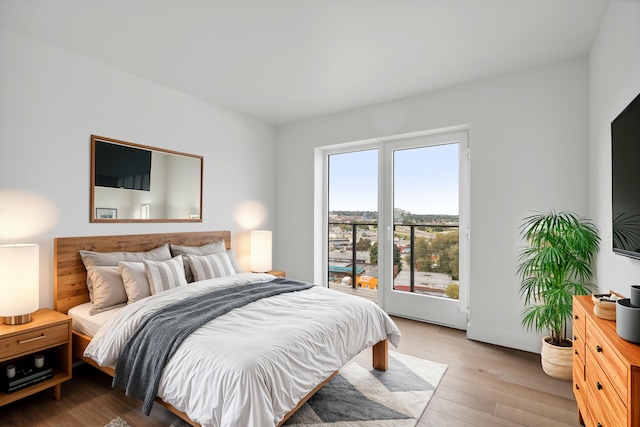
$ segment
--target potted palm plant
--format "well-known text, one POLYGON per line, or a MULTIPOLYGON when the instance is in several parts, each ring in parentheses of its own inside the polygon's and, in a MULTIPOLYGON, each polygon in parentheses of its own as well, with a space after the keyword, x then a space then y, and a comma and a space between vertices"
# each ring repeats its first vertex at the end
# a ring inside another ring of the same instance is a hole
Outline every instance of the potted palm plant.
POLYGON ((522 325, 539 333, 550 333, 543 340, 541 358, 543 370, 552 377, 562 379, 572 379, 572 342, 567 336, 567 328, 572 312, 572 295, 589 295, 595 286, 587 281, 592 277, 592 261, 599 248, 600 240, 596 226, 589 220, 570 212, 547 211, 534 214, 524 219, 521 228, 521 234, 527 244, 519 254, 517 271, 521 278, 520 295, 524 299, 525 307, 523 311, 522 325))

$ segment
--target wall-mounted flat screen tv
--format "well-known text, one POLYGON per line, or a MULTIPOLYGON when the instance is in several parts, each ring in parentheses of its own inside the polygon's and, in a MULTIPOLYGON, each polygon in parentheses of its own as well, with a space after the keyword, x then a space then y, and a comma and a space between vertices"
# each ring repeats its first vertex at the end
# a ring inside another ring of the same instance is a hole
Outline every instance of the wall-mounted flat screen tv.
POLYGON ((152 152, 148 150, 125 146, 108 142, 95 141, 95 185, 97 186, 137 190, 150 191, 151 161, 152 152))
POLYGON ((612 148, 612 242, 614 253, 640 259, 640 93, 611 123, 612 148))

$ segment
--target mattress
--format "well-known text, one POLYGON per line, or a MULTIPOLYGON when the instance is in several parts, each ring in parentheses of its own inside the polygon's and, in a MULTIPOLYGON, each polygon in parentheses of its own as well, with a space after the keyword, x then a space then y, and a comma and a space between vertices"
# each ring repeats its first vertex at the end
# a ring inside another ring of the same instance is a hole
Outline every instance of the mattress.
POLYGON ((89 311, 93 308, 92 303, 88 302, 71 308, 68 312, 68 314, 72 319, 72 327, 74 331, 93 337, 101 327, 124 307, 120 306, 106 311, 91 315, 89 311))

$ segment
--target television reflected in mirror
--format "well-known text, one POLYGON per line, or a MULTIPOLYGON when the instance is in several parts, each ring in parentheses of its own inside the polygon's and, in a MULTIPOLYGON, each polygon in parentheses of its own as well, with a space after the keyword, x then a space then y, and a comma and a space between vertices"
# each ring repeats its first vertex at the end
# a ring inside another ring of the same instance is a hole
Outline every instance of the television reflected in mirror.
POLYGON ((202 222, 202 212, 203 157, 99 136, 91 135, 91 183, 90 222, 202 222))

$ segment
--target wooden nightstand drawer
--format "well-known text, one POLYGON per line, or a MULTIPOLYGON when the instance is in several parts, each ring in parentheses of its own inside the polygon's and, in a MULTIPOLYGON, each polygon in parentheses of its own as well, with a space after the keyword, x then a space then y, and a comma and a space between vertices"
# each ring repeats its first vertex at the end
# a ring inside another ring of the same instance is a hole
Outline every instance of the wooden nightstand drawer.
POLYGON ((27 332, 17 334, 7 338, 0 339, 0 361, 7 360, 39 350, 67 343, 69 335, 68 323, 37 329, 27 332))

